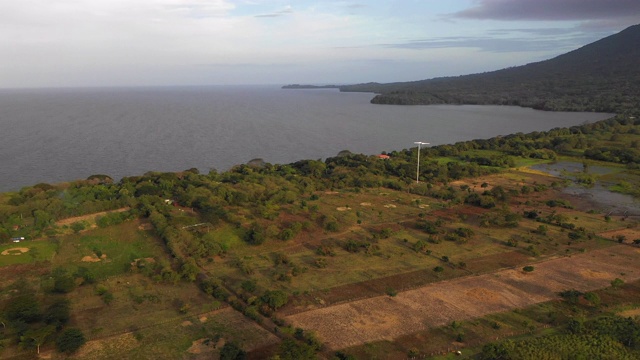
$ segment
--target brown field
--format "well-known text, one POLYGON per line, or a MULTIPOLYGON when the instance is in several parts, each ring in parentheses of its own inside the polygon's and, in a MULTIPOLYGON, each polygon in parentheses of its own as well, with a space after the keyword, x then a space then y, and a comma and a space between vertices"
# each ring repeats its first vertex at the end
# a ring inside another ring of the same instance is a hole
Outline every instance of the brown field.
POLYGON ((629 243, 636 239, 640 239, 640 229, 633 229, 625 228, 623 229, 611 230, 599 233, 598 235, 608 239, 617 239, 617 237, 621 235, 625 237, 625 242, 629 243))
POLYGON ((396 297, 380 296, 290 315, 285 318, 295 326, 314 331, 323 342, 333 350, 380 340, 390 340, 419 331, 448 324, 455 320, 464 320, 523 307, 557 298, 557 292, 569 289, 587 291, 609 286, 610 281, 618 277, 628 281, 640 279, 640 253, 627 246, 614 246, 606 249, 596 250, 585 254, 554 259, 535 264, 535 270, 531 273, 524 273, 518 269, 505 270, 483 275, 466 277, 432 284, 413 290, 400 293, 396 297))

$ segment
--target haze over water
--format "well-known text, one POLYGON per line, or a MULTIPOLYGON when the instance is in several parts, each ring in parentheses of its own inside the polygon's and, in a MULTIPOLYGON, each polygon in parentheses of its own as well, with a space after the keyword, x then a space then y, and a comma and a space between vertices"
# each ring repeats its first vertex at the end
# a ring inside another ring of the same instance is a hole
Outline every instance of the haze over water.
POLYGON ((370 154, 413 147, 413 141, 425 141, 435 145, 523 132, 541 131, 605 119, 612 114, 590 113, 555 113, 515 107, 491 106, 394 106, 369 104, 372 94, 362 93, 341 93, 335 90, 283 90, 274 86, 203 87, 13 90, 0 90, 0 191, 10 191, 41 182, 52 183, 85 178, 93 174, 107 174, 117 180, 124 176, 140 175, 148 171, 179 171, 195 167, 206 173, 212 168, 223 170, 255 158, 262 158, 269 163, 288 163, 303 159, 318 159, 334 156, 341 150, 370 154))

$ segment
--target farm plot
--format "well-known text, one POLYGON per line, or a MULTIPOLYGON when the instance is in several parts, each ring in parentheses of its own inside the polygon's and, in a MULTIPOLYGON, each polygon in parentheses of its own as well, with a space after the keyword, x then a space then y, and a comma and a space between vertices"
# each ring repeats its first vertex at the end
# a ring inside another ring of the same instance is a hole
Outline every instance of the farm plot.
POLYGON ((396 297, 381 296, 299 313, 285 318, 295 326, 314 331, 331 348, 338 349, 379 340, 391 340, 403 335, 448 324, 455 320, 471 319, 492 313, 506 311, 557 298, 557 292, 569 289, 585 291, 606 287, 617 277, 627 281, 640 279, 640 253, 627 246, 614 246, 581 255, 551 260, 536 264, 535 271, 526 274, 519 270, 505 270, 490 274, 456 279, 428 285, 421 288, 400 293, 396 297))
POLYGON ((116 358, 139 359, 190 359, 217 358, 220 350, 226 341, 233 341, 247 351, 272 345, 280 341, 277 337, 262 328, 233 309, 224 308, 219 310, 196 315, 164 320, 154 324, 142 323, 138 325, 136 330, 89 341, 77 354, 77 358, 88 359, 112 359, 116 358))

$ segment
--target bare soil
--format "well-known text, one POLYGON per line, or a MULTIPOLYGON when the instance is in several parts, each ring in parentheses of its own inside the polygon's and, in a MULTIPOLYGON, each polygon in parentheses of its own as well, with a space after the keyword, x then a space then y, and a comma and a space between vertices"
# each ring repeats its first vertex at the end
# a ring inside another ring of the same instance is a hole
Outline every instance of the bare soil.
POLYGON ((626 242, 628 243, 634 241, 632 240, 640 239, 640 229, 635 229, 623 228, 625 229, 620 229, 607 231, 598 233, 598 235, 608 239, 612 239, 616 240, 620 236, 624 236, 626 242))
POLYGON ((476 276, 470 276, 432 284, 416 289, 400 293, 395 297, 379 296, 299 313, 287 316, 286 320, 295 326, 314 331, 323 342, 333 350, 380 340, 392 340, 401 336, 448 324, 455 320, 463 320, 480 317, 491 313, 507 311, 558 298, 557 292, 569 289, 588 291, 609 286, 611 279, 620 278, 627 282, 640 279, 640 253, 627 246, 615 246, 571 257, 558 258, 535 264, 535 272, 525 273, 518 269, 512 269, 476 276))
POLYGON ((85 221, 94 220, 98 217, 109 213, 118 212, 123 212, 131 209, 128 207, 118 209, 114 210, 95 213, 74 217, 63 219, 56 222, 56 225, 59 226, 69 225, 76 222, 81 221, 85 221))
POLYGON ((4 255, 20 255, 29 251, 29 248, 21 247, 16 247, 18 248, 13 248, 4 250, 1 254, 4 255))

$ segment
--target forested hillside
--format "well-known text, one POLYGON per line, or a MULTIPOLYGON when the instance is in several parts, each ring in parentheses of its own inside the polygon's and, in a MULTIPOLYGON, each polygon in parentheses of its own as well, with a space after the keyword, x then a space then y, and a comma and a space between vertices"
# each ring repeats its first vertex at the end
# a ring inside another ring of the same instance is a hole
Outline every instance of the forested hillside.
POLYGON ((441 104, 491 104, 520 106, 553 111, 588 111, 621 113, 640 104, 640 25, 635 25, 613 35, 552 59, 491 72, 453 77, 436 78, 427 80, 384 84, 372 83, 344 86, 340 87, 341 91, 362 91, 379 93, 371 102, 379 104, 414 105, 441 104))

